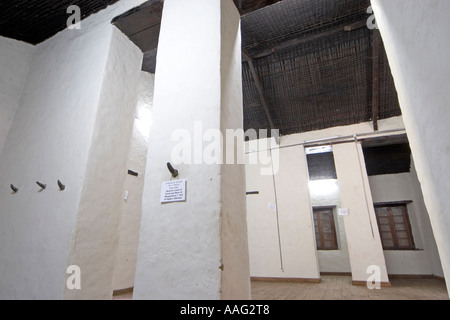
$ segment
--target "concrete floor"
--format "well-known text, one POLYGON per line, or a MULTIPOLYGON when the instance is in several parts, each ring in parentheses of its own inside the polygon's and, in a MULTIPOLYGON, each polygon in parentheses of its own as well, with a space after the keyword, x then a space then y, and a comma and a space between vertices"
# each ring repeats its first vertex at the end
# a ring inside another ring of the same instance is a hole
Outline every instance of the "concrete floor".
MULTIPOLYGON (((391 287, 383 287, 379 290, 371 290, 364 286, 354 286, 352 285, 350 276, 321 276, 321 283, 304 283, 252 281, 252 299, 255 300, 449 300, 449 296, 444 281, 436 279, 399 279, 391 278, 391 287)), ((132 291, 121 295, 114 296, 113 300, 128 300, 132 299, 132 291)))
POLYGON ((352 286, 351 276, 321 276, 321 283, 304 283, 274 282, 252 281, 252 298, 255 300, 449 300, 449 296, 444 281, 432 278, 428 279, 402 279, 390 278, 391 287, 383 287, 378 290, 375 289, 371 290, 364 286, 352 286))

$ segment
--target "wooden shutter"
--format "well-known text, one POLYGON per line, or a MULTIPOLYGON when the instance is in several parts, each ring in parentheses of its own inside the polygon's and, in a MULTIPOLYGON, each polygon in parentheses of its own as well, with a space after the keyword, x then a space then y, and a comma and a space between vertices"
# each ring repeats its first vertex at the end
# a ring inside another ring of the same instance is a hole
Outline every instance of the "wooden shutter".
POLYGON ((415 247, 412 235, 411 228, 406 206, 404 203, 400 205, 391 205, 375 206, 375 210, 381 239, 384 250, 413 250, 415 247))
POLYGON ((336 233, 335 225, 334 221, 333 208, 314 208, 313 210, 316 240, 317 250, 336 250, 338 249, 336 233))

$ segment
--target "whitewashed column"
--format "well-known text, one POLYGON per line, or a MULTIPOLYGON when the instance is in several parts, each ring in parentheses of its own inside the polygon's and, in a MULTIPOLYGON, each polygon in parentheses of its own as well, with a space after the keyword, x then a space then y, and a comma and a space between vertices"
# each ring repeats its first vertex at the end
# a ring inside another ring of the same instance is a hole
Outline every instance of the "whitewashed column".
POLYGON ((375 273, 371 266, 375 267, 380 278, 375 280, 381 284, 379 285, 390 286, 386 268, 385 260, 376 218, 361 145, 360 143, 347 143, 343 144, 338 144, 333 146, 333 151, 340 192, 341 204, 341 209, 348 209, 348 215, 343 216, 348 247, 349 256, 352 274, 352 279, 354 284, 365 285, 368 279, 375 273))
POLYGON ((143 199, 143 207, 134 294, 134 299, 246 299, 250 297, 250 288, 245 210, 245 174, 243 165, 215 163, 204 163, 201 150, 211 142, 202 142, 203 134, 210 129, 220 133, 228 129, 243 128, 241 74, 240 16, 232 0, 166 0, 164 5, 155 76, 154 104, 152 113, 153 123, 150 135, 147 169, 143 199), (167 169, 167 162, 172 162, 172 150, 179 142, 173 140, 172 135, 180 130, 188 135, 192 153, 188 160, 173 166, 180 172, 174 179, 167 169), (160 198, 162 182, 186 179, 186 201, 162 204, 160 198))

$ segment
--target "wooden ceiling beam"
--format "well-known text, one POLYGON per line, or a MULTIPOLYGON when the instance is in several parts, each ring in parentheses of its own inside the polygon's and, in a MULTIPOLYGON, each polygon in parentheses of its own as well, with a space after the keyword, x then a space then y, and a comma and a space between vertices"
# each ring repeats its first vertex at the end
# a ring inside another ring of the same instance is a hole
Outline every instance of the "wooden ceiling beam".
POLYGON ((261 9, 265 7, 276 3, 281 1, 283 0, 233 0, 241 15, 245 15, 257 10, 261 9))
POLYGON ((270 129, 274 130, 276 129, 271 115, 266 100, 262 84, 258 74, 254 66, 252 57, 251 57, 243 50, 242 52, 243 60, 247 62, 258 92, 259 99, 262 106, 264 110, 268 124, 269 122, 270 129))
POLYGON ((378 131, 379 106, 380 104, 380 87, 379 64, 379 55, 381 42, 381 38, 380 33, 377 29, 373 29, 372 50, 372 117, 373 127, 374 131, 378 131))
POLYGON ((272 47, 273 48, 266 49, 256 54, 253 54, 252 58, 257 59, 265 57, 271 55, 277 51, 309 42, 315 40, 330 36, 344 31, 349 32, 359 29, 367 25, 365 20, 363 21, 359 21, 348 25, 336 27, 323 32, 308 36, 300 36, 296 38, 285 41, 272 47))

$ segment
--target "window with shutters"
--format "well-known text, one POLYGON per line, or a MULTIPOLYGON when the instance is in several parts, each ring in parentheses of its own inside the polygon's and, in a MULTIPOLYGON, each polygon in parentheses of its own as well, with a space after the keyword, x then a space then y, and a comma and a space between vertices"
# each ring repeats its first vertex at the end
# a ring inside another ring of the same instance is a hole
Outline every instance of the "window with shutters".
POLYGON ((375 210, 381 239, 384 250, 414 250, 415 246, 412 233, 407 208, 406 204, 395 204, 389 205, 383 204, 385 205, 375 205, 375 210))
POLYGON ((317 250, 338 250, 338 246, 337 242, 336 231, 334 220, 333 207, 329 207, 327 208, 313 208, 313 212, 315 229, 316 240, 317 250))

